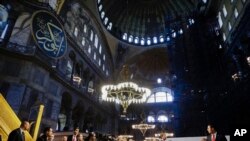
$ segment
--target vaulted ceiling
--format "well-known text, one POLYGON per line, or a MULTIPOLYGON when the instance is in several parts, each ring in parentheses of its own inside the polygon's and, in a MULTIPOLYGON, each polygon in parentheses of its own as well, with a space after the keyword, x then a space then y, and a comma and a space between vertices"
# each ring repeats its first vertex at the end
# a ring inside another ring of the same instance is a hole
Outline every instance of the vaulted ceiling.
MULTIPOLYGON (((183 29, 194 16, 197 9, 197 5, 199 4, 199 0, 139 0, 135 1, 131 0, 103 0, 98 2, 98 9, 103 25, 107 27, 111 34, 119 39, 123 39, 129 43, 133 43, 136 45, 146 45, 157 44, 153 43, 147 44, 147 40, 148 38, 152 39, 161 35, 165 38, 173 33, 183 29), (141 44, 141 38, 145 38, 145 43, 141 44), (126 33, 128 37, 124 37, 126 33), (110 26, 112 23, 112 29, 110 26), (132 39, 129 37, 132 36, 132 39)), ((159 38, 157 42, 165 43, 159 39, 159 38)))
POLYGON ((143 80, 154 81, 159 77, 169 77, 170 67, 169 49, 166 49, 170 46, 175 46, 175 42, 188 42, 182 39, 187 33, 194 22, 196 17, 200 14, 199 7, 203 2, 199 0, 140 0, 136 1, 128 0, 97 0, 95 5, 93 10, 104 29, 112 53, 116 68, 119 72, 123 64, 128 64, 133 72, 135 78, 143 78, 143 80))

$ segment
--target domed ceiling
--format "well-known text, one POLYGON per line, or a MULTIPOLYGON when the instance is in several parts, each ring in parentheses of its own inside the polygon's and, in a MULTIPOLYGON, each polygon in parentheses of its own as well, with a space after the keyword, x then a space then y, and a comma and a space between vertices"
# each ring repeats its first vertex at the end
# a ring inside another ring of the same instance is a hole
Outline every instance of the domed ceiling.
POLYGON ((119 39, 125 42, 136 45, 141 46, 148 46, 165 43, 170 40, 170 39, 182 34, 188 27, 190 25, 194 23, 194 11, 196 11, 199 0, 97 0, 97 6, 99 13, 101 21, 102 19, 103 24, 110 33, 119 39))

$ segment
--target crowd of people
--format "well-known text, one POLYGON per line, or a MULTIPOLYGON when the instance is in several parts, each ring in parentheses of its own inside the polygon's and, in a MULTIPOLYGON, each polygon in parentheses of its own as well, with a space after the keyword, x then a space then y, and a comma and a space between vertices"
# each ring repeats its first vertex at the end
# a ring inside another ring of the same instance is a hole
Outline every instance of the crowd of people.
MULTIPOLYGON (((74 128, 73 134, 68 136, 64 135, 64 137, 63 135, 61 141, 113 141, 117 139, 113 138, 115 137, 109 136, 98 135, 98 138, 94 132, 90 132, 86 138, 82 132, 81 134, 79 127, 75 127, 77 128, 74 128)), ((9 134, 8 139, 7 141, 25 141, 25 131, 29 131, 30 125, 29 121, 25 120, 21 122, 21 124, 19 128, 15 129, 9 134)), ((206 138, 202 138, 201 141, 227 141, 226 137, 218 132, 217 133, 216 127, 212 124, 208 124, 207 129, 208 134, 206 138)), ((42 134, 37 139, 37 141, 52 141, 54 140, 54 136, 53 129, 50 127, 45 127, 42 134)), ((164 133, 160 135, 160 140, 162 141, 166 141, 167 139, 166 133, 165 135, 164 133)))
MULTIPOLYGON (((84 134, 80 132, 80 131, 79 127, 75 127, 77 128, 74 128, 73 134, 68 136, 64 135, 64 137, 63 135, 61 141, 97 141, 97 138, 95 133, 93 132, 88 133, 88 134, 87 138, 85 134, 85 137, 84 134)), ((7 141, 25 141, 25 131, 27 131, 28 132, 30 128, 30 125, 29 121, 25 120, 23 120, 19 128, 15 129, 9 134, 8 139, 7 141)), ((39 137, 38 137, 36 141, 53 141, 54 139, 54 133, 52 127, 45 127, 43 130, 43 131, 39 137)), ((98 133, 98 141, 111 141, 114 139, 107 136, 99 135, 98 133)))

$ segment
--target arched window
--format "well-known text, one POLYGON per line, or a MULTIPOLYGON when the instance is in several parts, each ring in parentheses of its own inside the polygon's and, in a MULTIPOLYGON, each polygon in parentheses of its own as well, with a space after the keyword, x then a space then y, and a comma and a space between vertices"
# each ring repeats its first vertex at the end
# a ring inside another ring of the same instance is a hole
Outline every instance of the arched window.
POLYGON ((98 7, 99 11, 101 11, 103 7, 102 5, 98 5, 100 6, 98 7))
POLYGON ((145 42, 144 38, 141 38, 141 43, 140 41, 141 45, 143 45, 145 44, 145 42))
POLYGON ((151 45, 151 38, 149 36, 147 39, 147 45, 151 45))
POLYGON ((152 95, 148 98, 147 103, 155 103, 155 95, 154 94, 152 95))
POLYGON ((93 36, 94 38, 93 32, 91 29, 90 40, 93 41, 93 36))
POLYGON ((153 41, 155 44, 159 41, 157 41, 157 37, 153 37, 153 41))
POLYGON ((157 119, 159 122, 168 122, 168 117, 165 115, 159 115, 157 119))
POLYGON ((235 18, 237 18, 239 14, 237 8, 235 8, 234 12, 235 18))
POLYGON ((103 64, 103 71, 105 71, 105 64, 103 64))
POLYGON ((167 102, 172 102, 174 98, 173 97, 171 94, 167 93, 167 102))
POLYGON ((91 46, 89 45, 88 49, 88 53, 91 54, 91 46))
POLYGON ((107 28, 109 30, 113 29, 112 28, 112 23, 110 22, 107 28))
POLYGON ((78 33, 78 28, 76 26, 74 32, 75 37, 77 37, 78 33))
POLYGON ((86 42, 85 41, 85 37, 83 37, 82 40, 81 44, 82 44, 84 47, 86 42))
POLYGON ((223 7, 222 11, 223 10, 224 17, 228 16, 227 15, 227 10, 225 5, 224 3, 223 7))
POLYGON ((130 35, 128 41, 131 42, 133 41, 133 37, 134 36, 130 35))
POLYGON ((135 37, 134 43, 137 44, 139 43, 139 38, 137 37, 135 37))
POLYGON ((105 16, 104 24, 107 25, 109 19, 106 17, 105 16))
POLYGON ((172 91, 168 88, 163 87, 161 88, 156 88, 158 89, 153 91, 155 92, 149 97, 148 96, 147 103, 156 103, 169 102, 173 102, 174 98, 172 94, 172 91))
POLYGON ((127 33, 124 33, 122 37, 123 40, 127 40, 127 33))
POLYGON ((94 83, 92 79, 90 82, 89 80, 88 88, 88 92, 91 92, 92 93, 94 89, 94 83))
POLYGON ((109 71, 107 69, 106 74, 106 76, 109 76, 109 71))
POLYGON ((96 60, 96 53, 94 53, 94 60, 96 60))
POLYGON ((98 64, 100 67, 101 65, 101 59, 99 57, 98 64))
POLYGON ((101 19, 103 19, 105 15, 105 12, 103 10, 101 13, 101 19))
POLYGON ((166 96, 167 98, 166 93, 167 92, 158 92, 155 94, 156 102, 166 102, 167 100, 166 96))
POLYGON ((155 122, 155 117, 153 115, 149 115, 147 118, 147 121, 150 122, 155 122))
POLYGON ((95 40, 94 44, 97 49, 98 46, 98 37, 99 36, 95 35, 95 40))
POLYGON ((173 100, 173 96, 171 94, 164 92, 157 92, 155 95, 156 102, 172 102, 173 100))
MULTIPOLYGON (((6 8, 5 7, 1 5, 0 14, 0 42, 2 41, 1 39, 4 39, 7 32, 8 26, 9 26, 8 23, 8 19, 9 15, 6 8)), ((21 19, 21 17, 19 17, 18 20, 19 22, 21 19)))
POLYGON ((160 41, 161 43, 165 41, 164 40, 163 35, 160 35, 160 41))
POLYGON ((220 29, 221 28, 223 24, 222 17, 221 16, 221 12, 218 13, 218 20, 220 29))
POLYGON ((100 55, 102 52, 102 46, 100 44, 99 51, 100 55))
POLYGON ((84 32, 87 33, 87 26, 88 25, 84 24, 84 32))
POLYGON ((106 57, 105 58, 105 53, 103 56, 103 60, 105 61, 106 57))

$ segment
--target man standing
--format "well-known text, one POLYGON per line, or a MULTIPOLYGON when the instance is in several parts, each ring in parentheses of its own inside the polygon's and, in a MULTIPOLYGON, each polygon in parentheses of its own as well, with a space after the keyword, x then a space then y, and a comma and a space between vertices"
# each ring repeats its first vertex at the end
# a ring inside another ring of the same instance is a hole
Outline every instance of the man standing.
POLYGON ((79 133, 79 127, 76 127, 75 129, 74 127, 74 131, 73 135, 69 135, 67 139, 67 141, 77 141, 77 136, 79 133))
POLYGON ((217 133, 216 129, 213 124, 208 124, 207 129, 207 130, 209 134, 207 137, 207 141, 227 141, 227 140, 224 135, 217 133))
POLYGON ((37 137, 37 141, 50 141, 53 137, 54 136, 53 133, 53 129, 50 127, 45 127, 43 131, 43 135, 38 138, 37 137))
POLYGON ((27 120, 23 120, 20 126, 20 127, 14 130, 9 134, 8 139, 7 141, 25 141, 25 135, 24 131, 28 131, 30 127, 30 125, 28 121, 27 120))

